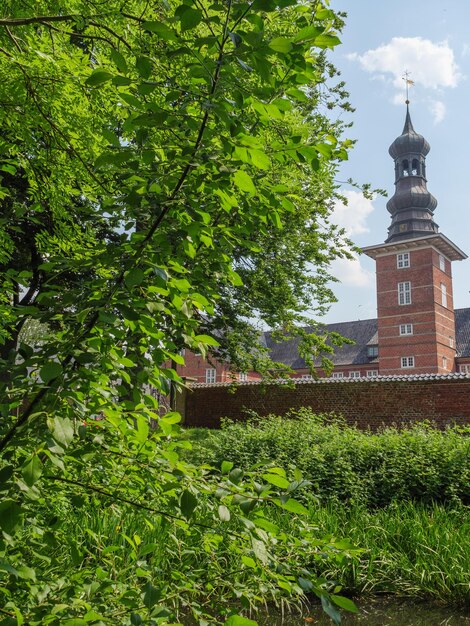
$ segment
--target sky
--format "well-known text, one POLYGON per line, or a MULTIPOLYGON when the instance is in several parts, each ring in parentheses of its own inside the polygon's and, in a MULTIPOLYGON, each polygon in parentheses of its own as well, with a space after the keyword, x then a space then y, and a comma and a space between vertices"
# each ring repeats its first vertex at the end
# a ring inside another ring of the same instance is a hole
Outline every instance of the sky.
MULTIPOLYGON (((389 144, 402 133, 406 112, 403 74, 407 69, 414 84, 410 89, 410 111, 414 129, 428 140, 432 149, 426 158, 427 186, 438 202, 434 217, 441 232, 470 256, 470 31, 470 0, 454 0, 447 2, 432 0, 395 0, 391 2, 376 0, 330 0, 334 10, 347 12, 346 25, 341 38, 342 42, 329 57, 340 71, 350 94, 349 100, 356 110, 352 115, 340 114, 343 120, 354 123, 345 136, 358 141, 338 174, 338 181, 354 180, 388 192, 388 199, 378 195, 372 201, 364 199, 361 193, 345 184, 340 185, 348 200, 348 206, 336 205, 332 221, 345 227, 351 239, 360 247, 378 244, 385 241, 391 220, 385 202, 394 194, 394 163, 388 153, 389 144)), ((342 283, 332 286, 338 300, 322 320, 328 323, 376 317, 375 262, 362 254, 353 261, 339 260, 332 264, 332 272, 342 283)), ((453 263, 454 308, 470 307, 470 259, 453 263)))

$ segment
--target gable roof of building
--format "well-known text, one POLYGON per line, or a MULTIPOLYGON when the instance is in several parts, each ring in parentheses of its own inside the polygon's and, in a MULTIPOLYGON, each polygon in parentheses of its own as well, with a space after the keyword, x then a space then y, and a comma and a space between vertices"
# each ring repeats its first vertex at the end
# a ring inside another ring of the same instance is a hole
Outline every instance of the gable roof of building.
MULTIPOLYGON (((319 334, 323 331, 330 333, 336 333, 355 342, 351 344, 344 344, 340 347, 335 346, 333 355, 326 354, 336 366, 347 365, 355 365, 378 362, 377 358, 368 358, 368 346, 377 344, 377 319, 372 319, 346 322, 324 325, 318 327, 304 327, 305 331, 319 334)), ((298 355, 300 338, 289 339, 279 342, 274 338, 271 332, 266 332, 265 337, 266 346, 270 349, 270 355, 273 360, 284 363, 294 369, 303 369, 307 368, 304 358, 298 355)), ((319 358, 315 364, 320 365, 319 358)))
MULTIPOLYGON (((305 331, 319 334, 323 330, 329 333, 336 333, 355 342, 352 344, 345 344, 341 347, 335 347, 333 355, 324 354, 331 359, 335 366, 371 365, 378 364, 378 358, 372 358, 368 356, 368 346, 378 345, 377 326, 377 319, 369 319, 322 325, 318 327, 304 327, 305 331)), ((265 332, 263 336, 263 342, 270 351, 270 356, 274 361, 281 362, 296 370, 307 368, 304 358, 299 355, 298 351, 300 339, 296 338, 278 341, 272 332, 265 332)), ((470 308, 455 309, 456 341, 456 349, 457 357, 470 357, 470 308)), ((320 359, 316 359, 316 364, 320 366, 320 359)))

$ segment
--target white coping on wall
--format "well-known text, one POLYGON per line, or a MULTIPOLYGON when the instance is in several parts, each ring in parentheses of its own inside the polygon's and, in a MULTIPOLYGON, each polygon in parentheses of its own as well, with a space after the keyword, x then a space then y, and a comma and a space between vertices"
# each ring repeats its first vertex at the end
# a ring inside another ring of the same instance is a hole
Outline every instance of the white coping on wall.
POLYGON ((220 382, 216 383, 190 383, 189 388, 196 388, 233 387, 271 385, 292 385, 331 384, 352 384, 360 382, 374 383, 378 381, 383 382, 387 382, 404 381, 409 382, 438 380, 442 381, 451 380, 462 380, 470 378, 470 374, 462 373, 451 373, 449 374, 425 374, 381 375, 373 377, 369 377, 363 376, 359 378, 329 378, 307 379, 295 378, 268 380, 220 382))

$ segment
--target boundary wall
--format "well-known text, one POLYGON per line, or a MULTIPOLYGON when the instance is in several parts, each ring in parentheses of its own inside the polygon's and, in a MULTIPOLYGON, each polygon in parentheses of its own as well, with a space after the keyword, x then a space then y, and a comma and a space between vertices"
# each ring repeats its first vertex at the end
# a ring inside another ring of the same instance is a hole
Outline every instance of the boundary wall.
POLYGON ((388 425, 404 426, 427 420, 442 428, 452 425, 470 425, 470 376, 463 374, 453 374, 443 375, 431 374, 412 376, 380 376, 375 378, 337 379, 328 378, 315 380, 289 379, 288 384, 251 382, 237 383, 236 387, 230 383, 194 384, 185 389, 178 402, 178 409, 183 415, 184 424, 191 427, 219 428, 221 418, 226 417, 235 420, 246 419, 247 411, 254 411, 263 417, 270 414, 285 415, 289 410, 307 406, 317 413, 333 413, 343 416, 348 424, 355 425, 362 429, 375 429, 388 425))

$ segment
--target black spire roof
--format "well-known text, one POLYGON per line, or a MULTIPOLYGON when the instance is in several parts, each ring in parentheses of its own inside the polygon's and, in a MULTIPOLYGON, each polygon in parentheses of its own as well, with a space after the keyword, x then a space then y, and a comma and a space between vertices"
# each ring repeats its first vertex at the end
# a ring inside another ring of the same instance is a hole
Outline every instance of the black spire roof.
POLYGON ((427 189, 425 158, 430 149, 430 145, 425 138, 414 130, 407 101, 407 110, 403 132, 390 146, 389 153, 395 162, 395 192, 387 204, 387 208, 392 216, 392 221, 387 242, 391 242, 430 235, 438 232, 438 226, 433 219, 433 212, 437 205, 437 201, 427 189))

